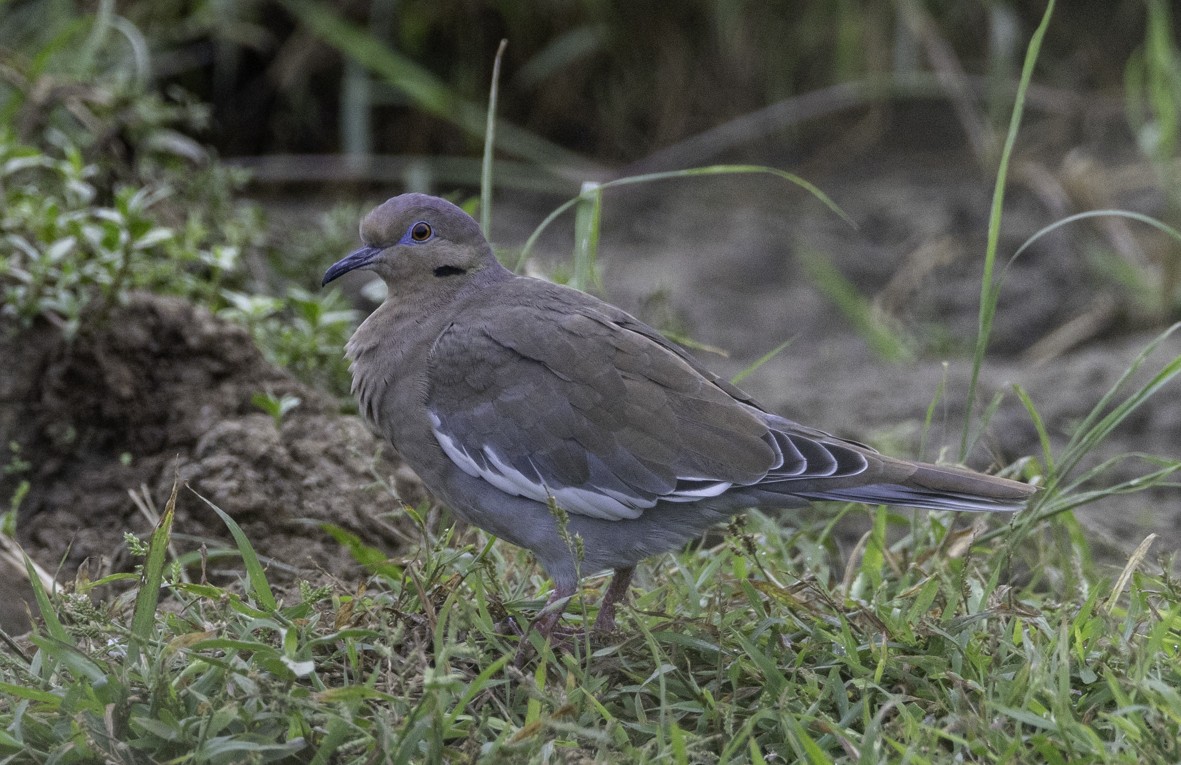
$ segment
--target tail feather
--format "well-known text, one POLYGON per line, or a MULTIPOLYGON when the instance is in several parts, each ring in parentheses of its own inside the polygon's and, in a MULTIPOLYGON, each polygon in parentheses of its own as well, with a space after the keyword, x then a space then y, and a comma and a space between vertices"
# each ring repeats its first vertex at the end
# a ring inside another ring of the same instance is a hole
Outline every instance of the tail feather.
POLYGON ((855 502, 870 504, 883 504, 932 510, 946 510, 976 512, 1014 512, 1024 508, 1025 500, 1009 500, 977 495, 930 491, 913 487, 888 484, 870 484, 861 487, 833 490, 798 495, 811 500, 825 500, 855 502))
POLYGON ((798 495, 814 500, 832 500, 894 505, 934 510, 946 510, 980 512, 1012 512, 1022 509, 1030 497, 1036 492, 1036 488, 1026 484, 959 468, 921 463, 907 463, 915 472, 899 482, 885 482, 820 490, 798 495))

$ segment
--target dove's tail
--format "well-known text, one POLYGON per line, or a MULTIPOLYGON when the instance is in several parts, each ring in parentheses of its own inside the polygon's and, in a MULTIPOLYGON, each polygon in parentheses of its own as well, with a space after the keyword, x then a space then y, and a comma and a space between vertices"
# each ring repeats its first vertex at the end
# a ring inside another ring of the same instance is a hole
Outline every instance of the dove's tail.
POLYGON ((942 510, 989 512, 1011 512, 1021 509, 1038 489, 1027 484, 958 467, 916 462, 882 455, 868 446, 805 427, 775 415, 765 415, 774 444, 782 456, 781 465, 768 473, 755 487, 773 504, 776 496, 788 495, 806 500, 835 500, 942 510))

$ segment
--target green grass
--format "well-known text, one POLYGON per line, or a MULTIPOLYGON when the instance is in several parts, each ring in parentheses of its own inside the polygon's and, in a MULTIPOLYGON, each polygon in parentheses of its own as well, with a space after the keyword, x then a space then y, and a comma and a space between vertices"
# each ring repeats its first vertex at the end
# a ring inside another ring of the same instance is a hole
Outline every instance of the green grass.
MULTIPOLYGON (((175 762, 368 762, 381 753, 394 762, 506 761, 737 762, 1175 762, 1181 723, 1177 646, 1181 638, 1181 589, 1139 551, 1122 571, 1094 566, 1077 524, 1068 513, 1048 518, 1016 548, 1007 534, 980 543, 986 524, 948 514, 869 511, 867 536, 847 560, 836 552, 830 519, 749 517, 712 544, 656 559, 645 569, 617 635, 550 650, 514 666, 519 638, 504 625, 508 616, 523 625, 542 603, 533 590, 541 582, 526 555, 470 529, 428 534, 411 559, 389 562, 358 544, 358 558, 373 560, 372 575, 357 589, 306 584, 284 591, 272 586, 246 539, 224 513, 244 562, 242 583, 228 586, 183 581, 167 562, 172 514, 167 509, 147 544, 137 587, 110 604, 91 605, 84 596, 101 581, 64 594, 37 593, 46 622, 0 662, 0 761, 132 762, 136 756, 175 762)), ((569 624, 590 623, 603 579, 591 579, 570 606, 569 624)))

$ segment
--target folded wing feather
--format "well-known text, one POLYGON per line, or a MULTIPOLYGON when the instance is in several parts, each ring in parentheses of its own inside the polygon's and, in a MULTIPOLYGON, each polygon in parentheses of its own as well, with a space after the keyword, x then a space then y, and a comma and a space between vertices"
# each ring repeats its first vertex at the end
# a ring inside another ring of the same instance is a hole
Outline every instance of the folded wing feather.
POLYGON ((658 502, 694 502, 760 482, 855 474, 866 469, 866 458, 856 449, 821 433, 829 443, 771 427, 769 419, 791 424, 761 411, 741 392, 699 367, 692 359, 628 315, 601 304, 571 302, 569 293, 559 296, 560 304, 548 306, 534 291, 528 302, 486 301, 497 310, 473 309, 442 333, 433 344, 427 402, 433 433, 446 455, 464 472, 485 480, 507 493, 545 502, 550 497, 569 512, 610 520, 635 518, 658 502))

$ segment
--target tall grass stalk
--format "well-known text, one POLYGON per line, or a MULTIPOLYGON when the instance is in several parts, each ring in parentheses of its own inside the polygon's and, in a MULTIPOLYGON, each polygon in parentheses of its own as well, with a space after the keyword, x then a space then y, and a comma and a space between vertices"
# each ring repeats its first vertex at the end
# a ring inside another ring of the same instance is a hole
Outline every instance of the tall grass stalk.
POLYGON ((508 41, 502 39, 495 56, 491 79, 481 172, 480 188, 481 192, 480 215, 481 228, 487 237, 491 236, 493 181, 493 165, 495 146, 496 115, 498 98, 501 63, 508 41))
POLYGON ((977 339, 974 350, 969 384, 966 397, 965 419, 962 431, 959 459, 962 463, 967 458, 970 442, 971 425, 975 412, 974 406, 981 368, 989 340, 1002 282, 993 276, 997 253, 1009 165, 1021 122, 1028 87, 1055 5, 1054 0, 1049 0, 1041 20, 1028 45, 1012 113, 997 172, 990 212, 986 250, 982 277, 977 339))
POLYGON ((575 288, 586 292, 602 288, 597 259, 602 217, 602 194, 600 184, 592 182, 587 182, 583 184, 580 200, 575 210, 573 266, 573 277, 570 284, 575 288))

